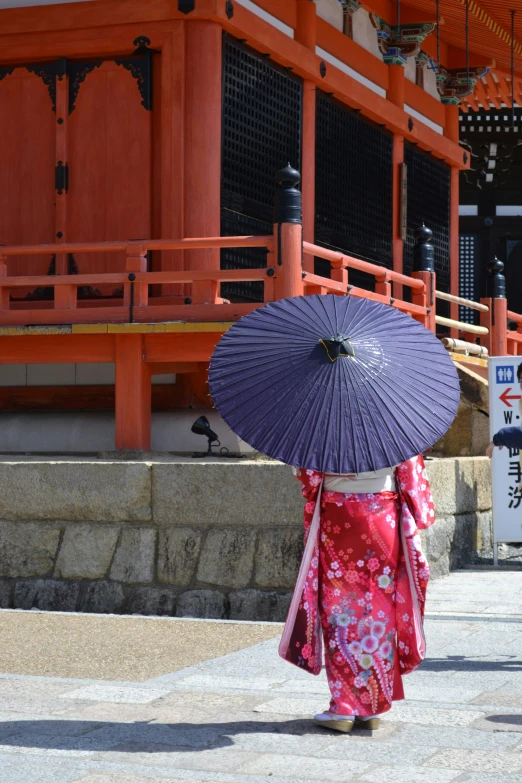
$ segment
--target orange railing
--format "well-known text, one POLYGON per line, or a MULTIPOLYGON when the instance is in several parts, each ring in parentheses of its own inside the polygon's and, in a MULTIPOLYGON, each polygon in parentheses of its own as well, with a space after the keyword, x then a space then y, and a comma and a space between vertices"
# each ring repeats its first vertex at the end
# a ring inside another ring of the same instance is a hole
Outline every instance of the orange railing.
POLYGON ((0 246, 0 325, 43 324, 150 322, 184 320, 231 320, 252 310, 257 305, 245 304, 233 305, 216 295, 209 301, 197 301, 188 306, 186 294, 149 297, 149 285, 192 284, 206 283, 216 290, 221 282, 265 281, 265 301, 272 301, 275 297, 276 268, 271 264, 264 269, 224 270, 218 268, 145 272, 147 266, 146 251, 160 251, 265 247, 270 254, 274 249, 274 236, 222 237, 198 239, 146 240, 135 242, 110 242, 54 244, 18 246, 0 246), (10 257, 37 256, 53 254, 60 255, 83 253, 117 253, 126 253, 125 271, 53 275, 7 275, 7 262, 10 257), (82 287, 102 287, 107 285, 123 287, 123 296, 100 299, 78 299, 78 289, 82 287), (19 289, 49 288, 54 290, 54 297, 46 301, 13 300, 11 295, 19 289))
POLYGON ((302 240, 302 226, 288 222, 275 225, 273 235, 56 244, 0 246, 0 326, 94 323, 151 323, 167 321, 234 321, 263 303, 231 303, 219 296, 220 283, 264 281, 264 303, 295 295, 325 293, 363 297, 388 304, 410 315, 435 333, 437 325, 449 327, 452 337, 460 336, 486 348, 491 355, 522 355, 522 316, 507 310, 506 299, 498 296, 477 303, 436 290, 435 273, 428 271, 413 272, 412 277, 302 240), (125 271, 48 275, 7 275, 7 263, 10 257, 30 257, 54 254, 58 259, 70 254, 107 254, 124 252, 125 271), (267 248, 268 262, 267 268, 220 270, 218 254, 208 268, 194 268, 190 252, 210 248, 267 248), (186 251, 187 270, 147 271, 147 251, 177 251, 186 251), (436 299, 480 310, 481 322, 479 326, 436 315, 436 299), (329 260, 332 269, 330 279, 317 275, 303 267, 303 255, 329 260), (102 288, 108 285, 123 289, 123 295, 100 298, 78 297, 79 288, 102 288), (373 275, 376 291, 370 292, 349 283, 350 269, 373 275), (24 289, 53 289, 54 297, 41 301, 16 298, 16 293, 24 289), (176 286, 181 293, 149 295, 150 286, 176 286), (405 285, 411 289, 411 302, 394 296, 394 284, 400 292, 405 285), (516 323, 517 332, 508 331, 508 319, 516 323))

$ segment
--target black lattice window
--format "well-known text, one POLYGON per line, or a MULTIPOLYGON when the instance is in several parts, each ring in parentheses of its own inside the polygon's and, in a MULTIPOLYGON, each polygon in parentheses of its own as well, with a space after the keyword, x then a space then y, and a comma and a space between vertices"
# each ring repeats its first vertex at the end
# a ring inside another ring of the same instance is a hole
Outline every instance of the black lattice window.
MULTIPOLYGON (((276 173, 289 162, 296 168, 300 167, 301 147, 302 82, 288 72, 228 36, 223 37, 223 85, 221 227, 221 235, 271 234, 273 230, 273 208, 276 173)), ((221 265, 224 270, 266 267, 266 250, 255 249, 226 249, 221 252, 221 265)), ((222 286, 222 294, 229 298, 263 301, 263 283, 236 283, 222 286)))
MULTIPOLYGON (((392 136, 367 122, 345 106, 333 100, 322 92, 317 92, 316 134, 315 240, 318 245, 342 251, 358 258, 392 268, 392 136)), ((356 272, 349 272, 349 280, 352 284, 366 288, 374 287, 374 277, 356 272)), ((329 275, 329 264, 316 258, 316 273, 329 275)))
MULTIPOLYGON (((479 299, 478 278, 478 236, 474 234, 461 234, 459 238, 459 295, 464 298, 476 301, 479 299)), ((459 319, 464 322, 473 324, 478 323, 480 313, 467 307, 459 306, 459 319)))
POLYGON ((432 230, 435 255, 436 286, 439 290, 448 292, 450 281, 450 169, 446 164, 405 142, 405 162, 407 166, 407 237, 404 247, 404 262, 405 274, 411 274, 413 265, 414 230, 424 223, 432 230))

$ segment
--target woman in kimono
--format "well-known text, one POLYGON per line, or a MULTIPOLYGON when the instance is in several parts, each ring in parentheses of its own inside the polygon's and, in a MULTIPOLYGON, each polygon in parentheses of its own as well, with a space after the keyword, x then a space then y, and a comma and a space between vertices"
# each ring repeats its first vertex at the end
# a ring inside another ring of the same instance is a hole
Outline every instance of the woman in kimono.
POLYGON ((418 529, 428 528, 436 519, 423 458, 418 456, 393 468, 349 476, 326 475, 311 470, 294 470, 306 499, 304 514, 306 547, 280 648, 281 657, 313 674, 320 674, 322 661, 321 635, 325 644, 325 665, 331 696, 329 709, 313 719, 321 726, 346 732, 354 727, 378 729, 381 715, 390 709, 393 701, 405 698, 401 677, 417 668, 425 653, 423 614, 429 568, 421 549, 418 529))

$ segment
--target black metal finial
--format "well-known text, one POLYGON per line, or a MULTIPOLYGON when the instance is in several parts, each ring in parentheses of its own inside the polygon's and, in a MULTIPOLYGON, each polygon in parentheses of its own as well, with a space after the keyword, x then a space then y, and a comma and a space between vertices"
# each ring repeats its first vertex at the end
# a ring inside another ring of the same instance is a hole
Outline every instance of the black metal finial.
POLYGON ((141 55, 146 54, 150 52, 149 48, 152 41, 146 36, 139 36, 133 41, 133 45, 137 47, 136 51, 133 52, 134 55, 141 55))
POLYGON ((488 263, 487 267, 488 271, 488 295, 492 298, 506 298, 506 281, 503 273, 504 267, 504 263, 495 256, 494 259, 488 263))
POLYGON ((276 224, 287 223, 302 223, 302 199, 301 192, 297 187, 301 179, 301 174, 288 163, 286 167, 279 171, 276 176, 276 180, 279 185, 275 195, 275 216, 274 220, 276 224))
POLYGON ((276 176, 276 180, 279 185, 283 187, 288 186, 294 187, 298 185, 301 181, 301 177, 300 172, 293 168, 289 162, 285 167, 278 172, 276 176))
POLYGON ((413 249, 413 271, 422 271, 435 272, 434 246, 431 242, 433 236, 433 232, 424 223, 414 231, 415 243, 413 249))

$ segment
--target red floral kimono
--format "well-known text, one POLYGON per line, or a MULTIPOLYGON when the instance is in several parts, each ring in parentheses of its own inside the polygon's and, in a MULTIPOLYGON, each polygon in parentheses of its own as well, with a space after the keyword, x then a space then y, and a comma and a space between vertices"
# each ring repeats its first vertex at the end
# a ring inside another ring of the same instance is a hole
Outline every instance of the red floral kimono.
POLYGON ((397 492, 384 492, 373 494, 345 494, 322 491, 323 474, 308 470, 296 471, 306 500, 304 515, 306 546, 279 651, 284 659, 313 674, 320 674, 322 662, 322 635, 325 642, 325 666, 332 698, 329 710, 333 713, 365 716, 383 713, 390 709, 393 700, 404 699, 401 675, 414 671, 425 656, 423 618, 429 567, 421 549, 418 529, 428 528, 436 519, 423 459, 418 456, 396 467, 397 492))

